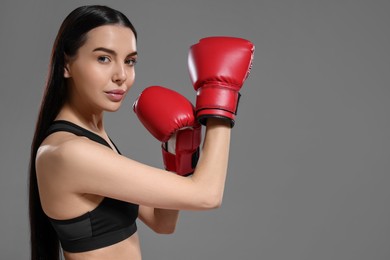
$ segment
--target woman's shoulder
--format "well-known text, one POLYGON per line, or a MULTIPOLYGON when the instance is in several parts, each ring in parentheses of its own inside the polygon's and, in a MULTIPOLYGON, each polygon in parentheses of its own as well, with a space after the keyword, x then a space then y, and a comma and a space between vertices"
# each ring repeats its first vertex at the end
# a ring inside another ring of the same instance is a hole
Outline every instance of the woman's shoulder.
POLYGON ((56 132, 46 137, 41 144, 38 149, 37 154, 37 160, 49 158, 52 159, 61 155, 67 154, 67 151, 72 152, 69 150, 73 147, 82 145, 86 138, 74 135, 74 134, 66 132, 56 132))
POLYGON ((49 169, 52 173, 54 168, 56 172, 60 172, 60 169, 65 169, 70 167, 79 165, 91 160, 102 150, 111 150, 83 136, 77 136, 71 133, 65 132, 56 132, 47 137, 42 143, 38 149, 36 157, 36 162, 37 170, 42 169, 45 173, 45 169, 49 169))

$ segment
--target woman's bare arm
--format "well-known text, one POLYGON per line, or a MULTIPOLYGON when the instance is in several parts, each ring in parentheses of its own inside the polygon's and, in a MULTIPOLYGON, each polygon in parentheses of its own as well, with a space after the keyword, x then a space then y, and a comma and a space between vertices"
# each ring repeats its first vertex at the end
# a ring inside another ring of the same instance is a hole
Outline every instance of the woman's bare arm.
POLYGON ((109 148, 100 145, 85 138, 73 138, 56 147, 46 146, 41 147, 37 157, 37 171, 45 175, 40 178, 43 183, 53 177, 61 180, 62 186, 69 192, 77 194, 94 194, 130 202, 155 208, 174 209, 208 209, 218 207, 222 200, 227 168, 231 127, 218 119, 210 119, 207 126, 204 144, 198 164, 192 177, 186 178, 141 163, 117 154, 109 148))
POLYGON ((177 222, 179 217, 179 210, 166 209, 162 209, 149 207, 142 205, 140 205, 139 210, 139 219, 150 228, 157 233, 162 234, 170 234, 174 232, 176 227, 177 222))

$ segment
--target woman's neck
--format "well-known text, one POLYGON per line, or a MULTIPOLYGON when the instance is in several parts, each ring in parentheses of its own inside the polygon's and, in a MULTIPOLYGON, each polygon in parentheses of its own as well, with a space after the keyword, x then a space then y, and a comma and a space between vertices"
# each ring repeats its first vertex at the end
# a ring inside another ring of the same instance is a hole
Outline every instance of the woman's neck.
POLYGON ((87 113, 67 103, 65 103, 63 107, 61 109, 55 120, 66 120, 74 123, 94 132, 102 134, 103 133, 105 133, 103 122, 103 112, 97 113, 91 113, 89 112, 87 113))

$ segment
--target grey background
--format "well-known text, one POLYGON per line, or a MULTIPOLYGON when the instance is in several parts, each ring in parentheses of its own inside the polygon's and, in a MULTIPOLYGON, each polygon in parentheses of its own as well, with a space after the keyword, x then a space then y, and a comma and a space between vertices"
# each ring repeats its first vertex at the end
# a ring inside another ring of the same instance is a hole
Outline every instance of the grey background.
POLYGON ((227 35, 247 38, 256 44, 255 60, 252 72, 243 89, 237 124, 233 131, 228 180, 222 207, 216 211, 198 212, 182 212, 176 233, 170 236, 156 235, 139 222, 139 228, 144 259, 263 259, 267 260, 390 259, 389 160, 390 92, 389 87, 390 5, 388 1, 260 1, 256 0, 226 1, 199 0, 195 1, 172 0, 168 1, 2 1, 0 14, 1 86, 0 104, 1 128, 0 199, 1 207, 0 226, 1 230, 0 259, 28 259, 27 174, 30 143, 46 77, 51 46, 61 22, 70 11, 82 4, 107 4, 124 12, 135 25, 139 33, 138 49, 139 53, 136 82, 121 110, 106 116, 106 126, 111 136, 119 146, 123 154, 148 164, 161 167, 160 144, 145 131, 131 111, 131 104, 142 89, 149 85, 158 84, 178 90, 194 102, 195 98, 189 79, 186 64, 188 47, 202 37, 213 35, 227 35))

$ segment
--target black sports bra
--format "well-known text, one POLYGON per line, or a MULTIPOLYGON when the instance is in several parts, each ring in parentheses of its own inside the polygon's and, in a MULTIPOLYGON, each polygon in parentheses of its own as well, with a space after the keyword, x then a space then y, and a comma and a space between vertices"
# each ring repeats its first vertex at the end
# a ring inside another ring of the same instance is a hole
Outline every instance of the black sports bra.
MULTIPOLYGON (((129 237, 137 231, 136 220, 138 216, 138 205, 106 197, 102 201, 95 209, 75 218, 64 220, 59 220, 48 217, 57 234, 62 246, 63 250, 70 252, 84 252, 108 246, 119 242, 129 237)), ((55 132, 62 131, 70 132, 79 136, 84 136, 103 145, 110 146, 103 138, 92 132, 68 121, 58 120, 53 122, 48 131, 47 136, 55 132)), ((115 148, 119 151, 114 144, 115 148)))

